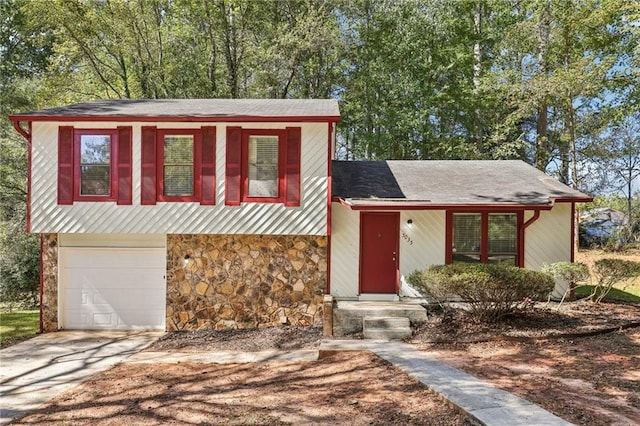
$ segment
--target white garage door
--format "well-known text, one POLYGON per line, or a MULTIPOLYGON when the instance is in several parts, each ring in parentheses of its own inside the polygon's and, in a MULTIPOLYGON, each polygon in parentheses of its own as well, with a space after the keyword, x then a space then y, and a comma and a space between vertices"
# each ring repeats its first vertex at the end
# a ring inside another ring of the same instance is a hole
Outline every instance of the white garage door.
POLYGON ((60 269, 59 303, 60 327, 66 329, 165 329, 166 273, 165 262, 166 250, 159 248, 88 248, 60 247, 59 257, 60 269))

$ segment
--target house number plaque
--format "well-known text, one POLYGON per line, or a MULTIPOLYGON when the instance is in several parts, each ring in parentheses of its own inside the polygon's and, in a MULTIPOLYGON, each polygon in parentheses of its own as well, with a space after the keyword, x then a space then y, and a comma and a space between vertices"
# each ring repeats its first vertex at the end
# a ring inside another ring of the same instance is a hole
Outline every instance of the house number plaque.
POLYGON ((409 235, 408 235, 404 232, 402 232, 402 239, 406 241, 409 245, 413 245, 413 242, 409 235))

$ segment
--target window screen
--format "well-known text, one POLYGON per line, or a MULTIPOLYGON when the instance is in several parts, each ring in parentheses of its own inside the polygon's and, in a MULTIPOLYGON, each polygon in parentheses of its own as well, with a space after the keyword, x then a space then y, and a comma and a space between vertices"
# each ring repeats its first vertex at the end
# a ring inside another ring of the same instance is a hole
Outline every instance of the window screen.
POLYGON ((514 214, 489 214, 488 223, 488 248, 489 246, 488 261, 491 263, 503 263, 516 264, 517 224, 517 216, 514 214))
POLYGON ((481 214, 453 214, 453 255, 452 257, 454 262, 480 262, 482 230, 481 214))
POLYGON ((248 158, 248 184, 247 195, 250 197, 278 197, 278 152, 279 138, 276 136, 250 136, 249 139, 248 149, 249 153, 248 158))
POLYGON ((80 169, 81 173, 80 180, 80 195, 110 196, 110 179, 111 137, 108 135, 81 135, 80 140, 80 169))
POLYGON ((194 185, 194 137, 191 135, 168 135, 164 137, 163 178, 163 182, 164 186, 163 195, 168 196, 192 196, 194 185))

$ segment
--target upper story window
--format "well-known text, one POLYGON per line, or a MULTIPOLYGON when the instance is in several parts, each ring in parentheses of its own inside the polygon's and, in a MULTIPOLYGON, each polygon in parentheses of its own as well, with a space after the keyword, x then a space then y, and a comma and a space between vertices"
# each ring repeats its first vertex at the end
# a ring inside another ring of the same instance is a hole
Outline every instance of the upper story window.
POLYGON ((285 134, 284 130, 244 130, 243 135, 243 166, 242 171, 243 201, 252 202, 283 202, 284 196, 284 154, 285 134))
POLYGON ((249 136, 248 141, 248 162, 247 185, 246 195, 249 197, 258 197, 279 198, 279 174, 280 168, 279 154, 280 136, 266 136, 249 136))
POLYGON ((72 204, 76 201, 116 201, 120 204, 131 204, 131 127, 125 126, 112 129, 78 129, 71 126, 60 126, 58 133, 58 169, 57 180, 58 204, 72 204))
POLYGON ((450 252, 447 253, 448 262, 497 263, 515 265, 519 265, 518 238, 518 231, 522 213, 500 213, 488 212, 472 213, 450 213, 448 220, 448 231, 451 242, 450 252))
POLYGON ((216 128, 211 126, 188 129, 159 129, 146 125, 142 129, 141 172, 141 204, 146 205, 152 205, 158 201, 167 202, 198 202, 205 205, 215 205, 215 148, 216 128))
POLYGON ((195 151, 200 144, 198 132, 193 131, 189 133, 163 130, 159 131, 160 143, 159 163, 163 165, 158 170, 159 174, 160 196, 160 201, 197 201, 196 181, 200 179, 199 172, 197 168, 195 151))
POLYGON ((227 148, 226 181, 225 204, 230 205, 238 205, 243 202, 274 203, 282 203, 288 206, 300 206, 300 198, 301 128, 293 127, 282 129, 245 129, 238 127, 228 127, 227 132, 227 148))
POLYGON ((77 168, 79 175, 77 180, 79 193, 77 198, 88 197, 101 197, 112 198, 116 189, 111 187, 114 182, 114 178, 112 159, 113 146, 117 136, 112 132, 90 131, 84 131, 78 130, 76 136, 76 141, 78 152, 79 164, 77 168))

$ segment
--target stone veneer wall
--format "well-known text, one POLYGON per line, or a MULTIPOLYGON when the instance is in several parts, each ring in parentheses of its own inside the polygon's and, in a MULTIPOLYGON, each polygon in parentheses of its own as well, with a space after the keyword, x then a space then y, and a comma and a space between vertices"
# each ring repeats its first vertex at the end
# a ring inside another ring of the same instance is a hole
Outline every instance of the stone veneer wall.
POLYGON ((327 236, 211 235, 167 235, 167 330, 202 329, 252 328, 286 323, 299 326, 322 325, 322 308, 327 279, 327 236))
POLYGON ((42 295, 41 305, 42 307, 42 322, 43 332, 49 332, 58 330, 58 278, 58 234, 42 234, 42 248, 41 257, 42 295))

